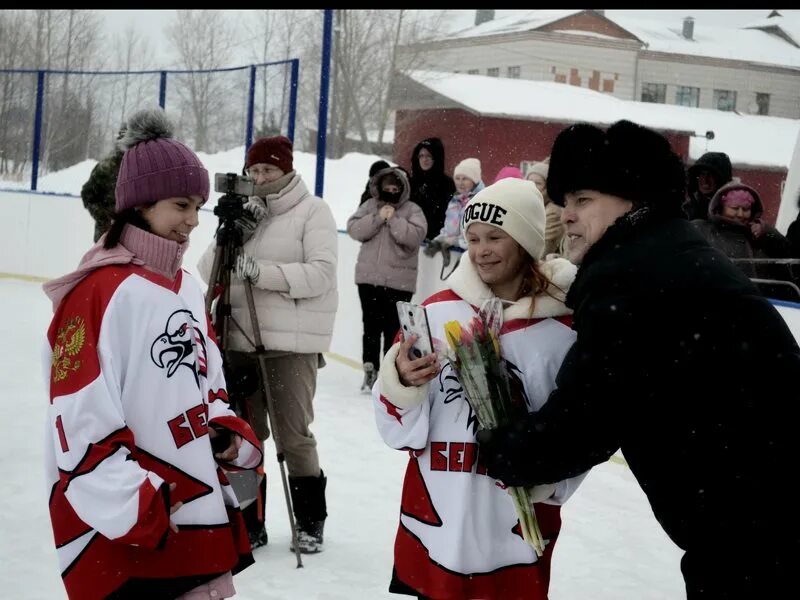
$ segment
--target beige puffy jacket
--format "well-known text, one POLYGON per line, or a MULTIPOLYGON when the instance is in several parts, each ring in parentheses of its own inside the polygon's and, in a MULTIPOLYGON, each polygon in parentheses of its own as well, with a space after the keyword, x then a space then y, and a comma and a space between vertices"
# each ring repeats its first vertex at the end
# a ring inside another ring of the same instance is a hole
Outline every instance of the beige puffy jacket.
MULTIPOLYGON (((337 228, 330 207, 321 199, 310 194, 300 176, 296 172, 287 185, 277 193, 267 195, 265 200, 254 197, 248 203, 261 218, 253 235, 243 246, 243 252, 254 258, 260 269, 259 279, 253 286, 254 299, 263 343, 267 349, 300 353, 315 353, 329 350, 338 302, 337 283, 337 228)), ((243 284, 233 275, 231 289, 232 316, 252 338, 250 320, 243 284)), ((207 282, 211 272, 216 241, 211 243, 198 264, 199 273, 207 282)), ((241 351, 254 351, 252 347, 234 325, 230 332, 229 349, 241 351)))

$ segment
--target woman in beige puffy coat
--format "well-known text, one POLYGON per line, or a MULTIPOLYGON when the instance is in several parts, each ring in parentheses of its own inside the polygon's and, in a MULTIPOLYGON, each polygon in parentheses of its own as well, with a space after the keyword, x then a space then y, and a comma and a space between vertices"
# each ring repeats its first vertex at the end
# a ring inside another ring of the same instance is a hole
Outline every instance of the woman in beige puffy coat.
MULTIPOLYGON (((337 304, 337 228, 329 205, 308 191, 300 175, 294 171, 292 144, 285 136, 258 139, 248 150, 245 169, 256 184, 256 194, 245 206, 245 214, 236 224, 242 231, 244 243, 236 264, 236 277, 232 279, 230 298, 233 318, 252 337, 252 328, 242 280, 251 280, 261 337, 267 352, 267 371, 270 391, 276 402, 276 414, 270 415, 273 425, 279 427, 289 478, 301 552, 314 553, 322 550, 323 526, 327 514, 325 496, 326 478, 320 468, 315 439, 308 427, 313 420, 313 405, 318 367, 324 364, 321 353, 329 350, 337 304)), ((251 423, 260 439, 267 439, 266 403, 258 381, 258 369, 253 346, 235 326, 230 328, 226 353, 231 369, 229 389, 237 387, 237 373, 245 406, 249 408, 251 423)), ((197 266, 206 282, 211 272, 215 247, 213 242, 197 266)), ((256 546, 266 543, 266 532, 257 530, 251 540, 256 546)))
POLYGON ((410 186, 405 172, 395 166, 377 171, 370 181, 371 198, 361 205, 348 220, 347 231, 352 238, 362 243, 356 264, 355 281, 358 286, 362 310, 363 331, 362 352, 365 376, 361 391, 368 394, 377 376, 382 334, 384 353, 391 347, 399 325, 396 307, 396 301, 409 301, 416 289, 419 247, 427 232, 427 221, 421 208, 410 200, 410 186))

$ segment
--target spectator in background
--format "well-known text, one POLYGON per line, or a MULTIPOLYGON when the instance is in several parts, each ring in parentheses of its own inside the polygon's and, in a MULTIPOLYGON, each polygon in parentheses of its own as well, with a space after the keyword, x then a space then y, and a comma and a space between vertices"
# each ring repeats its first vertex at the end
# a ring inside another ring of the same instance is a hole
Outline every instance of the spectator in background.
MULTIPOLYGON (((773 227, 762 220, 763 212, 763 205, 759 195, 755 189, 739 182, 733 181, 721 187, 710 201, 707 220, 697 219, 691 222, 713 246, 732 259, 745 259, 788 258, 791 254, 790 242, 773 227)), ((765 264, 737 262, 738 266, 751 278, 786 280, 791 280, 792 273, 787 265, 765 264)), ((800 300, 795 293, 786 286, 764 284, 759 286, 766 295, 796 301, 800 300)))
POLYGON ((362 351, 364 378, 361 388, 362 393, 369 393, 375 381, 380 363, 381 334, 385 353, 391 346, 399 326, 396 301, 409 301, 416 289, 419 246, 424 238, 427 226, 422 208, 410 200, 410 186, 406 173, 398 167, 389 167, 376 172, 370 182, 371 197, 347 220, 347 232, 354 239, 362 243, 356 264, 355 281, 358 287, 362 311, 363 328, 362 351))
POLYGON ((561 219, 562 208, 551 201, 546 188, 548 174, 549 168, 548 159, 542 162, 537 162, 530 166, 526 175, 526 179, 533 182, 541 193, 545 204, 546 221, 545 238, 545 256, 552 254, 565 254, 563 246, 565 242, 565 229, 561 219))
POLYGON ((466 158, 455 167, 454 172, 456 191, 447 206, 444 223, 439 234, 434 238, 425 250, 426 255, 433 256, 438 251, 446 251, 452 246, 457 246, 466 250, 467 245, 461 231, 461 218, 464 208, 471 198, 485 187, 482 178, 480 161, 476 158, 466 158))
MULTIPOLYGON (((322 353, 329 349, 338 302, 337 285, 337 227, 329 205, 309 192, 300 174, 293 168, 293 143, 283 135, 257 139, 247 151, 245 169, 256 185, 255 193, 244 206, 243 216, 237 223, 243 242, 231 281, 230 298, 232 317, 244 330, 231 326, 225 355, 234 371, 259 373, 258 358, 251 342, 252 326, 243 281, 250 280, 261 337, 266 350, 266 366, 269 389, 278 409, 268 416, 279 429, 287 467, 292 503, 298 531, 297 540, 301 553, 317 553, 323 550, 324 525, 327 515, 326 490, 327 478, 321 469, 316 440, 310 429, 314 417, 313 402, 316 389, 318 369, 325 365, 322 353)), ((244 404, 249 407, 253 428, 261 441, 269 436, 266 399, 260 384, 246 398, 244 404)), ((211 274, 216 244, 213 240, 199 261, 198 270, 207 283, 211 274)), ((250 529, 251 537, 257 543, 267 538, 250 529)), ((230 388, 240 383, 231 379, 230 388)))
POLYGON ((373 176, 379 171, 390 167, 389 163, 383 160, 379 160, 372 164, 369 170, 369 177, 367 182, 365 186, 365 189, 361 196, 359 206, 365 202, 372 197, 370 191, 370 182, 373 176))
POLYGON ((689 219, 709 219, 708 206, 715 193, 724 185, 732 180, 732 165, 727 154, 720 152, 707 152, 700 157, 687 171, 688 180, 687 185, 687 199, 683 205, 683 209, 689 219))
POLYGON ((492 183, 495 183, 503 179, 510 178, 523 179, 522 171, 518 167, 512 166, 506 166, 501 168, 495 177, 492 183))
POLYGON ((110 229, 112 217, 115 211, 115 188, 119 169, 121 164, 124 151, 118 144, 124 136, 127 129, 126 124, 122 123, 117 135, 112 152, 102 160, 95 165, 88 179, 82 187, 81 196, 83 203, 95 222, 94 242, 97 242, 101 235, 110 229))
MULTIPOLYGON (((800 211, 795 219, 789 226, 786 236, 790 244, 791 253, 793 258, 800 258, 800 211)), ((798 209, 800 209, 800 197, 799 195, 797 201, 798 205, 798 209)))
POLYGON ((447 204, 455 191, 454 181, 444 172, 445 162, 445 153, 443 144, 439 138, 432 137, 421 141, 414 149, 411 159, 411 175, 410 179, 411 191, 410 199, 422 209, 427 222, 427 228, 425 239, 430 240, 439 234, 444 222, 447 204))

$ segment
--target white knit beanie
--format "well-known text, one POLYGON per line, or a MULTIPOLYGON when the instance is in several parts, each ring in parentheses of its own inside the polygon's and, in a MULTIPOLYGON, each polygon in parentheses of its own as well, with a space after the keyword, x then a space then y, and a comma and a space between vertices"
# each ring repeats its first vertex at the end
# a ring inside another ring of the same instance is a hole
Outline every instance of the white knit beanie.
POLYGON ((463 211, 461 227, 462 235, 466 236, 467 230, 472 223, 480 222, 495 226, 503 230, 525 249, 534 259, 539 260, 545 248, 545 222, 546 218, 543 197, 533 182, 507 177, 483 189, 468 202, 463 211))
POLYGON ((470 179, 476 186, 481 180, 481 165, 479 160, 475 158, 467 158, 457 164, 454 170, 453 176, 462 175, 470 179))
POLYGON ((539 175, 546 181, 548 176, 549 168, 549 164, 544 162, 536 162, 529 167, 525 176, 526 177, 532 173, 535 173, 539 175))

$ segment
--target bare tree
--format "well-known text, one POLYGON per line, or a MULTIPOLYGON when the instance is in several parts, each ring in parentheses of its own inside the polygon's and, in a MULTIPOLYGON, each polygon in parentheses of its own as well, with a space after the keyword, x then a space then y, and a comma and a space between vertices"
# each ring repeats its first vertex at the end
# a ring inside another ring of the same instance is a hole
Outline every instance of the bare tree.
MULTIPOLYGON (((182 67, 191 70, 207 70, 228 66, 234 32, 223 12, 213 10, 179 10, 175 22, 167 29, 167 35, 177 53, 182 67)), ((230 119, 218 120, 240 111, 231 111, 229 104, 232 90, 226 88, 221 76, 211 73, 192 73, 178 78, 172 77, 172 84, 190 107, 194 122, 194 145, 197 150, 210 151, 215 150, 219 140, 210 138, 211 119, 216 115, 218 127, 225 127, 230 119)), ((217 138, 225 132, 217 131, 217 138)))

